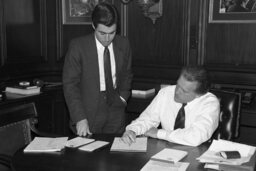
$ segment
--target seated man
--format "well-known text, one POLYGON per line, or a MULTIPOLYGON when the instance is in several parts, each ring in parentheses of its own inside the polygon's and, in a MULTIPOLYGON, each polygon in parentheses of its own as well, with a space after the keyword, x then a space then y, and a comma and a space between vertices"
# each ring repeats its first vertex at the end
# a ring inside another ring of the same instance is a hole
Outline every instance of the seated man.
POLYGON ((136 136, 144 134, 145 136, 166 140, 175 143, 191 146, 197 146, 211 138, 212 135, 218 126, 219 119, 220 105, 216 96, 209 92, 209 83, 207 73, 205 69, 199 66, 189 66, 183 68, 176 85, 169 86, 161 89, 148 107, 142 112, 140 116, 129 125, 127 126, 122 138, 123 142, 130 144, 136 140, 136 136), (157 129, 157 128, 161 122, 162 129, 157 129))

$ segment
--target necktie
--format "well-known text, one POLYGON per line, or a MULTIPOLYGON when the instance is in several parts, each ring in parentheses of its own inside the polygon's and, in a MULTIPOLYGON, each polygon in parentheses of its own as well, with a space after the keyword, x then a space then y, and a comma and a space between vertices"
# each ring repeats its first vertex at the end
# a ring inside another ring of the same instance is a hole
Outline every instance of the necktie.
POLYGON ((111 105, 114 99, 114 94, 113 81, 112 77, 111 68, 110 55, 108 47, 105 47, 104 52, 104 65, 105 81, 106 90, 107 104, 110 105, 111 105))
POLYGON ((174 130, 180 128, 184 128, 185 122, 185 112, 184 108, 186 105, 186 103, 182 104, 182 106, 178 112, 177 116, 175 121, 174 130))

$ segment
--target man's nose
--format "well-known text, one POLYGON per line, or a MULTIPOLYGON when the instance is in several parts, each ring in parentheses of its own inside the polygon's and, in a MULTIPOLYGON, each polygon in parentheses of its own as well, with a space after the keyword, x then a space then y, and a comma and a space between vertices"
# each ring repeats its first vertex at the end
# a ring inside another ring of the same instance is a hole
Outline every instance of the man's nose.
POLYGON ((106 34, 106 41, 109 41, 110 39, 110 35, 108 34, 106 34))

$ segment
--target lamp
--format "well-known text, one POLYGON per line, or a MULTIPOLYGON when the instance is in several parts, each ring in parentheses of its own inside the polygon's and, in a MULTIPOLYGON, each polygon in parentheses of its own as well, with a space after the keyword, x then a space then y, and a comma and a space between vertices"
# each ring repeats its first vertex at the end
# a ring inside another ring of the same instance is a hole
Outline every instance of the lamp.
MULTIPOLYGON (((154 25, 156 20, 156 19, 162 16, 162 0, 136 0, 137 5, 138 4, 142 11, 144 16, 147 17, 151 18, 153 22, 154 25)), ((121 0, 123 4, 127 4, 132 0, 121 0)))

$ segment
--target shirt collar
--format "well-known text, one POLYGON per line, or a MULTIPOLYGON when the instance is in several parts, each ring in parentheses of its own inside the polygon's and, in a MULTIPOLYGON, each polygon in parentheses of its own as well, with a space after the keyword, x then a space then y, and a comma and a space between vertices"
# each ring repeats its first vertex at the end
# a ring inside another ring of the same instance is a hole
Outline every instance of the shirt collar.
MULTIPOLYGON (((96 36, 95 35, 95 37, 96 45, 97 49, 103 50, 103 52, 105 47, 97 40, 96 36)), ((112 48, 113 44, 112 41, 111 43, 108 47, 109 49, 112 48)))

